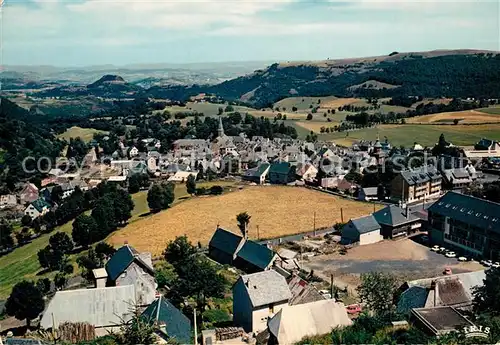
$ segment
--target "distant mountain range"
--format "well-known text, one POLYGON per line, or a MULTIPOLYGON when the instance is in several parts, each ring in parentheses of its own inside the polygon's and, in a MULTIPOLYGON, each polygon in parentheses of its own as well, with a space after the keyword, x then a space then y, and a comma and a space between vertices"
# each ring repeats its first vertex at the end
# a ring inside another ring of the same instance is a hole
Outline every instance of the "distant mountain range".
POLYGON ((42 85, 55 82, 62 85, 77 84, 88 84, 107 74, 114 75, 119 75, 130 82, 147 88, 156 85, 214 84, 250 73, 256 69, 263 68, 271 63, 266 61, 254 62, 247 62, 209 63, 187 64, 134 64, 123 66, 106 65, 81 67, 67 67, 63 68, 51 66, 21 66, 7 65, 3 66, 3 71, 0 75, 6 85, 2 89, 8 89, 9 85, 16 89, 19 81, 36 83, 42 85))
MULTIPOLYGON (((256 107, 268 107, 282 98, 293 96, 326 96, 333 95, 341 97, 381 97, 406 96, 500 98, 500 53, 492 51, 466 50, 442 50, 438 51, 405 53, 392 52, 386 56, 334 60, 276 63, 265 68, 218 83, 185 83, 186 79, 177 83, 171 82, 165 84, 162 79, 155 76, 154 72, 159 66, 154 65, 142 70, 142 78, 134 81, 119 73, 110 73, 90 84, 67 84, 56 86, 45 82, 25 83, 26 88, 45 88, 36 94, 44 96, 73 96, 86 95, 104 97, 135 97, 142 96, 183 101, 200 93, 214 94, 226 100, 244 102, 256 107)), ((20 81, 18 73, 26 76, 27 71, 15 72, 8 70, 2 74, 5 82, 20 81)), ((146 68, 139 65, 134 68, 146 68)), ((224 69, 224 65, 217 68, 224 69)))

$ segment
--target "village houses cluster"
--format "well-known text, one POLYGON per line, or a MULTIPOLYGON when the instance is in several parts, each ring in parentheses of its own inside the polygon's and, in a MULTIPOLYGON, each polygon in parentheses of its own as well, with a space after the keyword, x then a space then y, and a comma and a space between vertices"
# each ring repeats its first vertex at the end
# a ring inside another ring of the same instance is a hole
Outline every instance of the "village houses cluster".
MULTIPOLYGON (((137 173, 149 174, 153 178, 179 183, 185 183, 189 176, 210 171, 238 176, 252 185, 275 184, 304 186, 348 198, 383 203, 383 208, 365 217, 347 220, 340 230, 332 223, 330 231, 339 233, 339 243, 346 246, 361 246, 427 231, 429 243, 450 248, 464 256, 493 260, 500 259, 500 204, 457 192, 474 183, 484 183, 496 180, 495 165, 500 157, 500 144, 483 138, 473 150, 466 151, 462 162, 442 154, 436 165, 421 164, 418 168, 408 168, 396 173, 388 190, 379 186, 361 187, 361 181, 352 176, 363 176, 367 168, 384 166, 387 160, 424 154, 425 149, 417 144, 408 149, 392 148, 389 140, 361 141, 348 148, 329 143, 314 143, 284 138, 268 139, 262 137, 226 136, 220 120, 218 137, 213 142, 197 139, 180 139, 174 142, 172 150, 164 155, 159 153, 159 142, 154 139, 146 139, 147 152, 141 152, 135 147, 122 147, 110 157, 98 158, 93 148, 84 159, 84 173, 68 173, 54 168, 38 188, 32 183, 23 184, 16 195, 3 195, 0 200, 2 212, 16 210, 35 219, 58 206, 51 198, 53 188, 60 186, 62 200, 68 197, 78 188, 83 191, 94 188, 104 180, 125 186, 129 177, 137 173), (491 163, 487 173, 476 168, 478 161, 491 163)), ((232 327, 208 329, 200 333, 205 344, 213 344, 239 340, 250 343, 260 336, 273 344, 292 344, 307 336, 324 334, 337 327, 352 325, 353 312, 329 291, 320 291, 300 274, 303 270, 299 258, 302 254, 289 249, 275 249, 271 242, 250 240, 246 233, 237 234, 229 229, 217 227, 208 245, 206 257, 239 273, 239 277, 232 288, 232 327)), ((93 270, 94 283, 92 288, 58 291, 49 302, 40 320, 41 329, 56 329, 64 323, 87 323, 95 327, 95 336, 104 335, 130 320, 130 305, 140 306, 142 316, 156 321, 159 327, 156 333, 159 340, 167 341, 172 338, 181 343, 192 343, 193 322, 159 293, 151 254, 139 252, 126 243, 106 262, 105 267, 93 270)), ((471 309, 473 287, 483 284, 484 270, 408 281, 402 285, 398 311, 409 314, 419 328, 433 335, 441 335, 453 331, 457 327, 474 326, 462 313, 471 309)))

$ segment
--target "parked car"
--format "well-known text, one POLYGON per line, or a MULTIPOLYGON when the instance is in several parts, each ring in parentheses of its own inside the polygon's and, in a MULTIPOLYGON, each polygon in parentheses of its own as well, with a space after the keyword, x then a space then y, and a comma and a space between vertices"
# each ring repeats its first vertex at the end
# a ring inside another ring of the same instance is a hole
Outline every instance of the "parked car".
POLYGON ((421 241, 424 243, 426 243, 430 240, 429 239, 427 235, 423 235, 422 237, 421 235, 421 241))
POLYGON ((448 250, 444 247, 440 247, 439 250, 440 253, 446 253, 448 250))
POLYGON ((431 249, 432 251, 439 252, 440 251, 440 247, 438 245, 434 245, 431 249))
POLYGON ((467 257, 462 256, 461 255, 458 259, 458 261, 464 262, 469 260, 466 258, 467 257))
POLYGON ((445 256, 449 258, 454 258, 456 257, 456 253, 452 251, 449 251, 445 253, 445 256))
POLYGON ((361 305, 357 304, 351 304, 353 305, 348 305, 346 308, 347 313, 350 314, 357 314, 361 312, 362 310, 362 309, 361 305))
POLYGON ((482 259, 481 264, 487 267, 491 267, 493 264, 494 263, 490 260, 483 260, 482 259))
POLYGON ((494 262, 491 267, 496 268, 500 268, 500 262, 494 262))
POLYGON ((451 275, 452 273, 452 271, 450 267, 446 267, 443 272, 444 275, 451 275))

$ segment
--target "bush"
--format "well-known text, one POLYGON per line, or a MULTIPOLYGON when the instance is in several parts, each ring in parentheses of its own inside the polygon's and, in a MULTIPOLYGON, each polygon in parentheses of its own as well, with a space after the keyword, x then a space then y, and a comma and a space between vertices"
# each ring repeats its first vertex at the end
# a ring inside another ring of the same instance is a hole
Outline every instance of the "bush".
POLYGON ((207 194, 207 189, 204 187, 199 187, 201 188, 197 188, 196 191, 196 195, 203 195, 207 194))
POLYGON ((230 315, 226 312, 220 309, 211 309, 203 312, 203 317, 204 321, 209 322, 213 324, 224 322, 231 321, 231 319, 230 315))
POLYGON ((212 186, 210 189, 210 194, 215 195, 219 195, 223 193, 223 188, 221 186, 215 185, 217 186, 212 186))

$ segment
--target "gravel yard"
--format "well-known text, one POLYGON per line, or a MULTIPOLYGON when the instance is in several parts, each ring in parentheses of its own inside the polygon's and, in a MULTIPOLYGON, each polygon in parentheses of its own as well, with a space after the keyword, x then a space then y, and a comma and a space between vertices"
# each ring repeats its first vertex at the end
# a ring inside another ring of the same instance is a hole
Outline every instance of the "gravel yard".
POLYGON ((360 246, 349 249, 346 255, 342 255, 337 252, 333 254, 315 256, 302 263, 307 270, 314 270, 315 274, 328 281, 333 273, 335 284, 343 288, 347 286, 352 292, 359 283, 359 274, 377 271, 394 273, 401 281, 412 280, 427 277, 438 276, 442 273, 445 267, 450 267, 453 273, 457 273, 480 270, 484 267, 476 262, 460 262, 455 258, 448 258, 441 254, 433 252, 427 247, 408 238, 395 241, 388 240, 370 245, 360 246))

